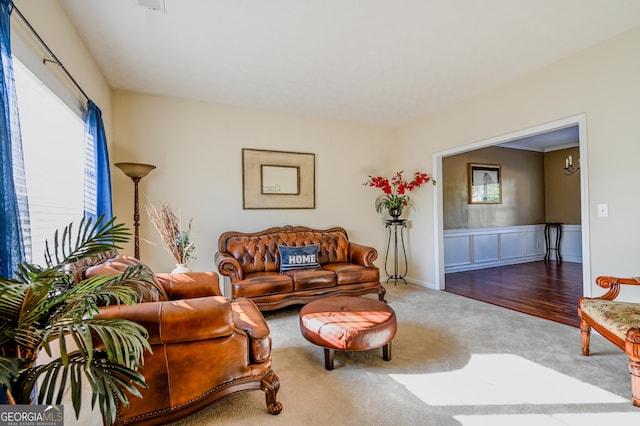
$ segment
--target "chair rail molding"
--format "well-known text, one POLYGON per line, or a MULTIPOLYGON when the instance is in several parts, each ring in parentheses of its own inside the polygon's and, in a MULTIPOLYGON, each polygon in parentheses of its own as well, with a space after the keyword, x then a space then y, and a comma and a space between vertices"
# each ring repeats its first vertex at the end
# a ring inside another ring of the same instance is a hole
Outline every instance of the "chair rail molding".
MULTIPOLYGON (((444 259, 445 273, 457 272, 543 260, 546 250, 544 235, 544 224, 485 228, 461 229, 444 230, 444 259)), ((560 250, 563 261, 582 263, 581 225, 562 225, 562 238, 560 244, 560 250)))

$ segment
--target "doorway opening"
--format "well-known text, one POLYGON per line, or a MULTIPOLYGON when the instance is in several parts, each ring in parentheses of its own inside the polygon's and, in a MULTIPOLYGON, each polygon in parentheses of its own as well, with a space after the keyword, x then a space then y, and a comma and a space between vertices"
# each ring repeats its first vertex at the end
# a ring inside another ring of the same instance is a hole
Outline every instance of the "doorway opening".
MULTIPOLYGON (((589 230, 588 173, 586 125, 586 114, 581 114, 508 134, 480 141, 464 146, 441 152, 435 153, 433 157, 433 167, 435 178, 442 182, 443 176, 443 158, 501 144, 505 144, 535 136, 576 126, 578 130, 580 167, 580 217, 582 264, 582 295, 591 296, 590 271, 589 230)), ((444 220, 443 197, 443 190, 438 188, 434 195, 434 210, 436 238, 434 239, 437 270, 436 278, 436 289, 445 290, 444 220)), ((442 188, 446 185, 439 185, 442 188)))

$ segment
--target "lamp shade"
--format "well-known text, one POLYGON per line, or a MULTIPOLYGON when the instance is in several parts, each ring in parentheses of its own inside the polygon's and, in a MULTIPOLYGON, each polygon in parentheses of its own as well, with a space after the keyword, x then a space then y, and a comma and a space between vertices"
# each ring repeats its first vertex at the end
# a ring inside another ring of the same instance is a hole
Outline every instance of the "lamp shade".
POLYGON ((132 178, 142 178, 146 176, 149 172, 156 168, 156 166, 148 164, 141 163, 125 162, 115 163, 114 165, 119 168, 128 176, 132 178))

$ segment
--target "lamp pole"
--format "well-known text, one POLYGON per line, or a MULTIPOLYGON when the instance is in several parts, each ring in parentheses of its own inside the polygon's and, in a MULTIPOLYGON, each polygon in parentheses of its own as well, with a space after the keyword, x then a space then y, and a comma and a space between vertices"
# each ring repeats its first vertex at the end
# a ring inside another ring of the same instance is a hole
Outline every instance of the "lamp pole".
POLYGON ((131 178, 134 183, 134 213, 133 217, 134 223, 134 256, 136 259, 140 259, 139 235, 140 216, 139 211, 139 181, 151 171, 156 168, 156 166, 142 163, 128 163, 116 163, 115 166, 121 169, 127 176, 131 178))

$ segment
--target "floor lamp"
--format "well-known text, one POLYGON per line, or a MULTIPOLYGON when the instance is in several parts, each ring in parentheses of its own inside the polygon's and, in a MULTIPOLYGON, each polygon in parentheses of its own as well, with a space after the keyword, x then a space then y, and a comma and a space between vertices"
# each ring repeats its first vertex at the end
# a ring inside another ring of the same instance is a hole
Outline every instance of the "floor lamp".
POLYGON ((134 184, 134 255, 136 259, 140 259, 139 236, 139 221, 140 217, 139 212, 139 198, 138 185, 141 179, 147 175, 151 171, 157 167, 149 164, 126 162, 122 163, 116 163, 115 166, 119 168, 129 177, 133 180, 134 184))

